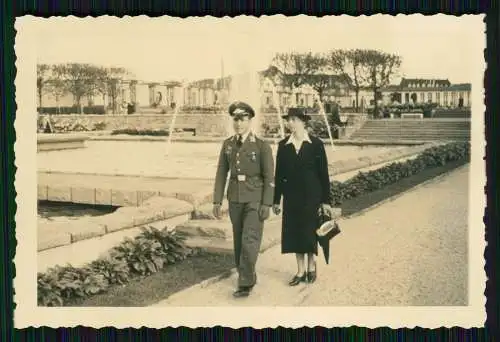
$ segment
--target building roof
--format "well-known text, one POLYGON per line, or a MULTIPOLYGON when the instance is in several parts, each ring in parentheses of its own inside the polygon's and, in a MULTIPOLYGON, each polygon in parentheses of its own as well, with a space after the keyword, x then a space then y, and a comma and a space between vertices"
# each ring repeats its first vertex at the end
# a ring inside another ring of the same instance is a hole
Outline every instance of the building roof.
POLYGON ((460 84, 453 84, 448 88, 449 90, 460 91, 470 91, 471 89, 471 84, 469 83, 462 83, 460 84))
POLYGON ((452 84, 451 83, 448 79, 431 79, 409 78, 403 78, 400 83, 400 87, 403 88, 431 88, 448 87, 452 84))

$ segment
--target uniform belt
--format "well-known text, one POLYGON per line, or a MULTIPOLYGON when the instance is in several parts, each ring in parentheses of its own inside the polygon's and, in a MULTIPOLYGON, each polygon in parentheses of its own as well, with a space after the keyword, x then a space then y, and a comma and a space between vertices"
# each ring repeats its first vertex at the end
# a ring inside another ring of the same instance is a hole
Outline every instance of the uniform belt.
MULTIPOLYGON (((256 179, 261 179, 261 177, 257 176, 251 176, 245 175, 246 179, 246 180, 253 179, 251 180, 256 179)), ((230 175, 230 180, 238 180, 238 175, 230 175)))

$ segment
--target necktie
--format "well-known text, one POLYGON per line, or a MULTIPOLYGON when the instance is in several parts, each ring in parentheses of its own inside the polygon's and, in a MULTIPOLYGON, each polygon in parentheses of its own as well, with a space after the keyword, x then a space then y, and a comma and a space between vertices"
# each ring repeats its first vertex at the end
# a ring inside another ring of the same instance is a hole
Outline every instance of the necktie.
POLYGON ((241 147, 243 142, 242 140, 242 136, 240 135, 238 135, 237 144, 238 148, 239 148, 241 147))

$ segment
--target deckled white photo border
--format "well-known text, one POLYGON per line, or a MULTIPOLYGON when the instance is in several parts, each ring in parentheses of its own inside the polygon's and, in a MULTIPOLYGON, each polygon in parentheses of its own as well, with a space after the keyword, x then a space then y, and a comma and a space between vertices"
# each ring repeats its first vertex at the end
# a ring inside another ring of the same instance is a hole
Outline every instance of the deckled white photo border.
MULTIPOLYGON (((36 126, 36 70, 37 54, 35 41, 37 37, 36 22, 40 20, 55 20, 26 16, 17 18, 15 25, 17 33, 15 44, 17 76, 15 82, 17 108, 15 126, 17 137, 15 145, 15 162, 17 169, 15 183, 17 194, 16 232, 17 246, 15 259, 16 273, 14 280, 16 310, 15 315, 15 328, 48 326, 53 327, 73 327, 79 325, 99 328, 109 326, 120 328, 145 326, 153 328, 174 327, 209 327, 217 325, 235 328, 250 326, 257 328, 320 326, 328 327, 361 326, 372 328, 387 326, 393 328, 407 327, 412 328, 416 326, 431 328, 459 326, 464 328, 483 327, 486 319, 484 290, 486 279, 483 254, 485 249, 483 216, 486 203, 484 188, 486 181, 485 165, 484 104, 483 74, 486 66, 483 52, 486 42, 484 16, 466 15, 455 19, 467 21, 473 28, 482 27, 482 31, 477 33, 477 40, 470 50, 477 54, 477 63, 466 67, 475 68, 475 77, 472 81, 472 156, 470 168, 469 241, 469 306, 463 307, 247 307, 188 307, 101 308, 73 307, 53 308, 37 307, 37 245, 36 238, 37 216, 37 141, 35 132, 36 126)), ((277 26, 282 20, 303 20, 304 16, 290 17, 273 16, 277 26)), ((134 17, 124 17, 123 21, 145 22, 152 19, 146 16, 134 17)), ((63 20, 110 20, 106 17, 84 18, 68 17, 63 20)), ((167 20, 204 20, 208 18, 192 18, 186 19, 170 18, 167 20)), ((218 20, 248 20, 252 17, 234 19, 226 18, 218 20)))

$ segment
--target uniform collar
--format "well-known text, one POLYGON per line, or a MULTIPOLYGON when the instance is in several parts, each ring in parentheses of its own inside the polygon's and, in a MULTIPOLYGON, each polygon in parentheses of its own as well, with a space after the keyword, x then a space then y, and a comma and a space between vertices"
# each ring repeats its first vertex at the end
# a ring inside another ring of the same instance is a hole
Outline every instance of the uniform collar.
MULTIPOLYGON (((252 132, 250 131, 246 132, 248 133, 242 134, 242 142, 245 142, 247 138, 250 138, 252 141, 254 138, 254 136, 252 132)), ((238 140, 238 136, 240 135, 236 134, 235 134, 233 139, 235 140, 233 141, 237 141, 238 140)))
POLYGON ((311 141, 308 133, 306 131, 302 139, 298 139, 292 134, 290 135, 286 144, 290 144, 296 142, 294 143, 299 143, 306 142, 311 143, 311 141))

